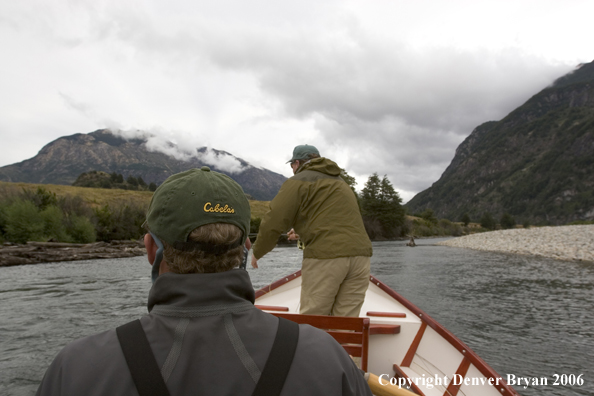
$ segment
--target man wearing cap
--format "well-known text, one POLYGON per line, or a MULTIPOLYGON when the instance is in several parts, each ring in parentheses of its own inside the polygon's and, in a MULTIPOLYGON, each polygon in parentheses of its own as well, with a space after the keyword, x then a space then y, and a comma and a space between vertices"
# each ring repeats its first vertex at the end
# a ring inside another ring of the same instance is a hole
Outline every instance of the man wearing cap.
POLYGON ((171 176, 155 192, 150 204, 145 225, 149 231, 144 238, 149 260, 153 268, 153 284, 148 297, 148 315, 114 329, 72 342, 61 351, 48 369, 38 390, 37 395, 207 395, 249 395, 253 394, 312 395, 372 395, 363 376, 340 345, 323 331, 277 318, 261 311, 253 305, 255 295, 247 271, 238 268, 246 253, 244 247, 250 224, 250 206, 241 187, 227 176, 202 167, 171 176), (291 358, 282 357, 290 352, 294 352, 291 358))
POLYGON ((336 163, 326 158, 321 157, 317 149, 309 144, 295 147, 290 162, 294 175, 283 184, 278 194, 270 203, 269 211, 262 220, 257 238, 253 248, 252 266, 258 268, 257 261, 274 248, 280 235, 290 229, 290 237, 295 231, 304 245, 302 268, 302 283, 300 303, 300 313, 306 314, 342 316, 358 316, 363 302, 369 281, 370 261, 372 246, 364 227, 356 196, 340 175, 341 170, 336 163))

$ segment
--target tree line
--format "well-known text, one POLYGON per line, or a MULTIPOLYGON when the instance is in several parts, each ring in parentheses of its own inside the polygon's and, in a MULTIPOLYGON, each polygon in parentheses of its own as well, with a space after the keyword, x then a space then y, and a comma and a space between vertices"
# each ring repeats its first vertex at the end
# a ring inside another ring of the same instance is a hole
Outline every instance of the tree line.
POLYGON ((79 187, 106 188, 111 189, 113 188, 118 189, 144 191, 155 191, 157 187, 156 183, 152 182, 147 184, 140 175, 137 177, 130 175, 126 178, 121 174, 114 172, 110 174, 105 172, 93 170, 94 171, 87 172, 80 174, 72 185, 79 187))
POLYGON ((0 242, 26 243, 28 241, 49 241, 79 243, 89 243, 97 241, 125 240, 138 239, 145 233, 141 227, 145 219, 146 208, 131 202, 120 202, 116 204, 92 207, 79 197, 67 195, 59 196, 39 186, 36 191, 23 189, 20 193, 12 194, 3 194, 0 198, 0 242))
MULTIPOLYGON (((357 183, 354 177, 350 176, 346 171, 342 170, 341 177, 351 188, 357 199, 367 234, 373 240, 386 240, 410 236, 461 235, 464 231, 461 226, 446 219, 438 220, 430 209, 420 214, 414 219, 407 217, 407 210, 402 204, 402 199, 386 175, 381 178, 377 173, 373 173, 368 179, 360 193, 356 191, 355 187, 357 183)), ((257 234, 261 221, 261 217, 252 218, 250 231, 251 235, 257 234)), ((278 241, 286 242, 282 238, 278 241)))
MULTIPOLYGON (((412 236, 416 237, 442 235, 461 235, 464 231, 461 226, 446 219, 437 219, 431 209, 427 210, 420 214, 416 214, 414 218, 409 217, 406 209, 402 204, 401 198, 386 175, 381 178, 374 172, 368 179, 360 193, 356 194, 358 199, 366 231, 371 240, 385 240, 412 236)), ((355 180, 343 171, 343 178, 351 187, 354 191, 355 180)))
MULTIPOLYGON (((36 190, 23 189, 20 193, 0 194, 0 242, 24 243, 28 241, 54 241, 78 243, 88 243, 97 241, 128 240, 141 238, 144 233, 142 226, 146 213, 144 205, 132 202, 120 202, 98 206, 91 206, 80 197, 67 195, 59 196, 39 186, 36 190)), ((360 193, 355 190, 356 180, 343 171, 342 176, 357 197, 366 230, 372 240, 384 240, 408 236, 459 235, 470 232, 469 225, 471 220, 468 214, 463 215, 459 223, 437 218, 431 209, 408 216, 401 198, 387 177, 380 178, 377 173, 371 174, 360 193)), ((479 221, 482 229, 509 228, 515 227, 515 218, 505 213, 497 222, 490 213, 485 213, 479 221)), ((122 174, 106 174, 113 185, 131 181, 132 175, 125 182, 122 174)), ((258 232, 261 218, 252 218, 250 231, 253 235, 258 232)), ((98 172, 92 171, 80 180, 89 180, 96 176, 98 172)), ((142 178, 138 177, 135 181, 142 185, 142 178)))

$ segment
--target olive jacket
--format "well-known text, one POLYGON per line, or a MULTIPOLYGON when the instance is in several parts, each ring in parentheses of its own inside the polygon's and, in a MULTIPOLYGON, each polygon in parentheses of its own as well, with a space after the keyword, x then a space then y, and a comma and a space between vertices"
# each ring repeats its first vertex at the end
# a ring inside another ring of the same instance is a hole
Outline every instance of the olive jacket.
POLYGON ((256 242, 253 248, 253 255, 259 259, 274 248, 280 235, 293 228, 305 245, 304 258, 327 259, 361 256, 368 257, 372 256, 372 245, 364 227, 356 196, 349 186, 340 176, 341 170, 335 162, 323 157, 310 160, 298 169, 297 173, 283 184, 278 194, 270 203, 270 209, 262 220, 256 242))

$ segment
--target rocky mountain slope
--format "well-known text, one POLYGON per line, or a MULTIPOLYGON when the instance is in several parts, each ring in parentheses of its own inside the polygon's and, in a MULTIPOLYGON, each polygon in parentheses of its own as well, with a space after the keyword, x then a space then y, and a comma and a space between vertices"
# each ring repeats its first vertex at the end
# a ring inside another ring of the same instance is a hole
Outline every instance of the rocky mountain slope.
POLYGON ((146 146, 146 139, 141 138, 128 140, 116 135, 105 129, 86 134, 76 134, 59 138, 48 144, 34 157, 25 161, 0 168, 0 181, 54 184, 72 184, 81 173, 93 170, 121 173, 124 177, 131 175, 135 177, 141 176, 146 183, 154 182, 158 185, 171 175, 192 168, 198 168, 205 165, 214 170, 227 174, 241 185, 246 193, 258 200, 269 200, 273 198, 286 178, 269 170, 253 167, 245 161, 226 152, 203 147, 197 149, 195 155, 184 160, 156 151, 149 151, 146 146), (233 171, 225 170, 232 168, 222 165, 233 163, 233 171))
POLYGON ((574 72, 560 78, 551 86, 541 91, 500 121, 487 122, 477 127, 457 149, 454 159, 438 181, 429 188, 418 194, 406 204, 410 213, 417 213, 429 208, 433 209, 438 217, 459 220, 464 213, 468 213, 472 219, 477 220, 487 211, 497 218, 507 211, 520 222, 528 221, 534 224, 562 224, 578 220, 594 220, 594 62, 578 66, 574 72))

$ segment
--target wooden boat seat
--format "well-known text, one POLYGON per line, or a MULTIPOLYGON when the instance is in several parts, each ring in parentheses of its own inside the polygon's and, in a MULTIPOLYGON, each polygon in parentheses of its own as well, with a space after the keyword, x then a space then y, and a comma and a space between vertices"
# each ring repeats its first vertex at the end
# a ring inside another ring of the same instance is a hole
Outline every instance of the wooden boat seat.
POLYGON ((293 314, 277 312, 269 312, 278 317, 282 317, 300 324, 307 324, 325 331, 335 339, 346 351, 350 356, 361 358, 360 363, 360 368, 367 372, 368 356, 368 346, 370 330, 370 319, 359 317, 344 317, 313 315, 309 315, 293 314))

